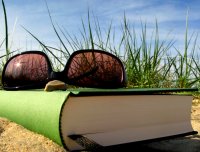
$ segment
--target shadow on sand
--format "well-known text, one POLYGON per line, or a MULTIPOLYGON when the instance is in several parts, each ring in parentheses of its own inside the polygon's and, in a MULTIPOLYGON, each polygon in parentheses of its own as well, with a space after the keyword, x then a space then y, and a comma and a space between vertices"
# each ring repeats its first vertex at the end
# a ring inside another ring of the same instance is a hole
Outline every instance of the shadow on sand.
POLYGON ((140 151, 149 152, 200 152, 200 135, 198 134, 196 135, 192 135, 184 137, 180 137, 171 139, 166 139, 159 141, 148 142, 142 143, 131 143, 113 146, 106 147, 100 150, 94 150, 94 152, 142 152, 140 151))

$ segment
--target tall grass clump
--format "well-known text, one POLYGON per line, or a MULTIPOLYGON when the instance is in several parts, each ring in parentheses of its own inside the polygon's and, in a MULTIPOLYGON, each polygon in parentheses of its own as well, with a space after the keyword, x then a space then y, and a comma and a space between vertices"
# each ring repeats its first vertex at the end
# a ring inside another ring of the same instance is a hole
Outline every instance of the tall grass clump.
MULTIPOLYGON (((8 29, 7 18, 6 9, 5 5, 4 0, 2 0, 2 4, 4 16, 5 31, 5 39, 0 43, 0 47, 1 49, 3 45, 5 42, 6 54, 7 55, 4 55, 0 56, 0 59, 4 58, 5 56, 7 61, 9 57, 8 41, 8 29)), ((0 87, 1 89, 1 84, 2 74, 2 70, 4 63, 1 59, 0 72, 0 87)))
POLYGON ((141 24, 141 34, 139 40, 138 38, 135 31, 134 27, 131 27, 125 16, 124 18, 123 29, 123 36, 122 41, 121 39, 124 48, 124 52, 126 57, 125 59, 125 63, 128 79, 129 85, 132 87, 163 87, 163 82, 167 80, 168 79, 168 75, 171 67, 171 64, 165 63, 164 65, 164 57, 166 57, 167 51, 171 48, 173 44, 173 40, 172 40, 168 42, 164 40, 161 41, 159 37, 159 31, 157 22, 156 20, 154 32, 153 31, 150 39, 148 42, 146 24, 142 23, 141 24))
POLYGON ((111 52, 120 58, 124 64, 128 79, 128 87, 151 87, 168 87, 188 88, 196 86, 199 81, 199 76, 200 71, 199 60, 195 58, 196 44, 198 36, 193 34, 188 39, 188 16, 186 19, 186 26, 185 35, 184 50, 180 50, 175 47, 175 42, 172 38, 170 41, 166 34, 166 40, 160 39, 159 34, 159 27, 156 19, 154 29, 150 36, 148 32, 146 23, 141 22, 141 31, 139 35, 132 24, 131 25, 124 14, 121 24, 121 33, 115 33, 115 29, 111 21, 107 26, 107 30, 100 25, 98 18, 94 17, 94 14, 91 18, 91 14, 88 10, 87 20, 80 20, 82 27, 77 35, 72 34, 63 27, 62 29, 59 25, 55 26, 48 7, 47 7, 49 16, 55 33, 63 47, 57 48, 49 46, 41 42, 37 37, 27 30, 42 46, 49 53, 64 66, 71 52, 82 49, 99 49, 111 52), (66 61, 62 62, 55 54, 58 51, 62 58, 64 57, 66 61), (170 55, 172 51, 174 55, 170 55))
POLYGON ((90 15, 88 12, 88 19, 86 23, 82 21, 82 29, 81 34, 83 36, 79 38, 79 42, 77 36, 75 41, 80 43, 72 43, 76 46, 81 46, 78 48, 93 48, 102 49, 110 52, 118 56, 123 62, 125 66, 128 79, 128 87, 138 87, 142 88, 146 87, 151 88, 151 87, 184 88, 198 87, 199 81, 199 74, 200 70, 199 59, 194 57, 198 55, 197 48, 197 42, 198 36, 194 33, 190 36, 188 36, 188 15, 186 18, 186 22, 184 46, 184 50, 178 50, 175 46, 175 40, 169 39, 167 34, 165 39, 160 39, 159 34, 159 29, 158 24, 156 19, 154 30, 149 38, 146 23, 141 22, 141 32, 139 35, 136 31, 133 25, 131 25, 127 19, 125 13, 121 25, 121 30, 120 37, 114 37, 117 35, 113 29, 112 21, 107 27, 107 30, 102 30, 102 29, 97 18, 93 18, 93 21, 90 17, 90 15), (93 22, 93 28, 91 25, 93 22))
POLYGON ((177 87, 184 88, 188 88, 192 87, 196 85, 197 87, 197 83, 199 80, 199 76, 197 76, 195 71, 199 69, 199 60, 197 57, 195 60, 195 56, 199 54, 195 54, 197 45, 196 43, 197 41, 198 35, 194 35, 194 32, 189 38, 188 33, 188 16, 187 14, 186 21, 186 26, 184 42, 184 49, 182 52, 176 48, 175 49, 177 53, 177 56, 175 56, 172 62, 173 66, 174 74, 175 86, 177 87))
POLYGON ((9 57, 9 53, 8 42, 8 27, 7 16, 6 9, 5 5, 4 0, 2 0, 3 11, 4 15, 5 31, 5 41, 6 55, 6 61, 9 57))
MULTIPOLYGON (((195 86, 195 87, 199 87, 200 89, 200 58, 199 54, 194 54, 196 55, 192 56, 192 59, 194 66, 190 66, 192 73, 195 86)), ((200 48, 197 49, 200 51, 200 48)))
MULTIPOLYGON (((19 50, 10 51, 9 44, 9 39, 8 28, 7 13, 5 5, 4 0, 2 0, 2 6, 3 10, 4 20, 3 25, 4 23, 4 29, 5 33, 3 37, 3 40, 1 40, 0 45, 0 47, 1 51, 5 51, 6 52, 2 54, 4 55, 0 55, 0 89, 1 87, 2 83, 1 85, 2 73, 3 67, 5 64, 5 63, 14 52, 18 51, 19 50)), ((14 27, 15 29, 15 26, 14 27)), ((14 29, 13 30, 14 32, 14 29)))
MULTIPOLYGON (((117 34, 113 25, 112 20, 106 27, 101 25, 97 17, 88 11, 86 20, 81 19, 80 22, 82 26, 77 35, 71 33, 65 29, 65 27, 55 24, 52 17, 46 1, 46 6, 53 30, 60 43, 60 47, 56 47, 48 45, 42 42, 39 37, 35 36, 31 31, 24 27, 25 31, 29 33, 40 45, 42 49, 51 59, 54 66, 54 70, 59 71, 64 67, 71 53, 74 51, 82 49, 101 49, 112 53, 121 59, 124 64, 128 80, 128 87, 138 87, 142 88, 146 87, 150 88, 155 87, 168 87, 188 88, 200 85, 199 84, 200 64, 198 54, 196 50, 200 48, 196 45, 198 36, 193 34, 188 38, 188 15, 186 21, 185 39, 184 46, 184 50, 180 50, 175 47, 175 42, 172 38, 170 41, 166 34, 166 39, 161 39, 159 35, 159 29, 157 20, 155 20, 155 26, 153 32, 147 30, 147 24, 141 21, 141 31, 136 30, 132 24, 128 20, 125 13, 121 22, 121 30, 117 30, 117 34)), ((5 40, 0 44, 0 48, 4 43, 6 52, 0 59, 4 57, 8 60, 10 52, 8 45, 8 28, 6 11, 4 1, 2 0, 2 4, 4 12, 5 32, 5 40)))

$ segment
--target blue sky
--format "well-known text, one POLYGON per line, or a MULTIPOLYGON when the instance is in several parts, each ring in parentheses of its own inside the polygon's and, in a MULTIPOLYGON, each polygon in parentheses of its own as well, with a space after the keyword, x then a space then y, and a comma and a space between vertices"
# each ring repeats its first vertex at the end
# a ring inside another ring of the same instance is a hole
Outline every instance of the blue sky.
MULTIPOLYGON (((175 45, 178 49, 182 49, 184 45, 184 41, 186 18, 187 12, 188 10, 188 14, 189 36, 193 33, 197 34, 200 30, 200 0, 47 0, 48 5, 53 19, 56 24, 63 27, 72 34, 77 35, 82 26, 81 23, 81 19, 86 20, 88 9, 89 8, 99 20, 101 27, 107 28, 112 20, 115 29, 120 30, 121 23, 123 20, 124 11, 130 23, 133 24, 138 35, 141 31, 141 21, 147 23, 147 33, 150 35, 155 27, 155 18, 158 21, 159 33, 161 39, 175 39, 175 45), (170 35, 168 38, 167 35, 170 31, 170 35)), ((5 0, 8 18, 11 50, 19 48, 24 51, 25 50, 38 49, 39 44, 20 26, 22 25, 29 30, 47 45, 55 46, 59 46, 60 44, 52 28, 44 0, 19 0, 15 1, 11 0, 5 0), (13 28, 15 29, 13 33, 13 28), (13 41, 11 45, 11 40, 13 41)), ((0 8, 0 26, 4 27, 2 5, 0 8)), ((0 28, 0 43, 3 39, 4 29, 0 28)), ((3 48, 0 48, 1 54, 3 48)))

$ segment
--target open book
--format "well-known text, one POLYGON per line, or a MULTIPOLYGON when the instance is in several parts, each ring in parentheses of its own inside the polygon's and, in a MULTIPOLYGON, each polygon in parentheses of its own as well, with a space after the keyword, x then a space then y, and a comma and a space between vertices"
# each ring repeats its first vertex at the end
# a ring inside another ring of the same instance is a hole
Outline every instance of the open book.
POLYGON ((69 150, 75 150, 93 148, 98 148, 134 142, 138 142, 176 136, 178 135, 183 136, 196 133, 193 129, 191 123, 191 112, 192 96, 185 93, 183 94, 176 94, 173 92, 188 92, 197 91, 197 89, 166 89, 153 88, 149 89, 77 89, 65 91, 45 92, 39 90, 25 91, 0 91, 0 116, 5 117, 16 122, 33 131, 43 134, 59 144, 61 144, 69 150))

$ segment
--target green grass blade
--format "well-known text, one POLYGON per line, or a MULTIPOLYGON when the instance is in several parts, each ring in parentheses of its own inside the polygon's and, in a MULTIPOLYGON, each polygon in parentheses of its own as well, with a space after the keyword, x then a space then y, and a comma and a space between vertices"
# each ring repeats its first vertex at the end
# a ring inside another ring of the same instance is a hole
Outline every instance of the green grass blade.
POLYGON ((3 11, 4 15, 5 31, 5 38, 6 52, 6 60, 8 60, 9 56, 9 52, 8 43, 9 39, 8 41, 8 28, 7 15, 5 5, 4 0, 2 0, 3 11))
POLYGON ((65 64, 63 64, 57 56, 44 44, 35 36, 28 30, 24 27, 22 25, 22 28, 26 31, 37 41, 38 41, 39 44, 44 48, 55 58, 56 58, 59 63, 60 63, 64 68, 65 64))
POLYGON ((67 48, 61 38, 57 31, 53 22, 53 21, 49 8, 46 0, 45 1, 48 12, 48 14, 50 18, 51 23, 53 27, 54 31, 56 34, 61 43, 67 52, 69 56, 70 54, 67 48))
POLYGON ((92 49, 94 49, 94 42, 92 28, 91 27, 90 14, 89 9, 88 12, 88 21, 89 33, 90 41, 92 49))

